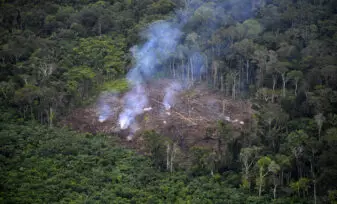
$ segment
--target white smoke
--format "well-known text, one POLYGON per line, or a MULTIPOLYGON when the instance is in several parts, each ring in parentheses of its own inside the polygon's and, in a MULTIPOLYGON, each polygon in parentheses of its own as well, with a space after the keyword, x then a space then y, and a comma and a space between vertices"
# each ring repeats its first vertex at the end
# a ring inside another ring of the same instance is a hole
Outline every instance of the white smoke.
POLYGON ((105 93, 100 96, 100 100, 98 105, 98 109, 99 113, 98 121, 102 123, 103 122, 105 122, 108 118, 113 116, 113 111, 110 106, 109 102, 116 100, 116 96, 109 93, 105 93))
POLYGON ((124 109, 119 117, 119 121, 121 129, 126 129, 135 122, 136 116, 143 113, 147 109, 148 101, 147 96, 145 91, 142 87, 143 82, 152 78, 157 71, 158 67, 170 57, 170 53, 174 52, 181 36, 181 32, 175 24, 164 21, 160 21, 151 25, 143 34, 148 40, 142 47, 136 46, 131 49, 136 62, 135 66, 131 69, 127 75, 128 82, 133 86, 133 89, 127 93, 124 99, 125 102, 124 109))
MULTIPOLYGON (((176 82, 174 82, 169 85, 169 86, 165 88, 165 95, 163 99, 163 103, 167 112, 169 111, 174 104, 175 102, 175 98, 178 93, 183 89, 183 87, 180 83, 176 82)), ((169 113, 168 115, 170 115, 169 113)))
MULTIPOLYGON (((171 19, 167 21, 158 21, 150 25, 142 34, 146 41, 143 45, 133 47, 131 51, 136 62, 134 66, 127 74, 127 79, 133 88, 123 98, 125 102, 123 111, 119 114, 119 122, 121 129, 126 129, 136 122, 136 116, 150 110, 147 108, 148 102, 147 97, 142 85, 145 81, 150 79, 157 73, 159 68, 171 57, 173 53, 181 52, 181 56, 187 59, 188 63, 182 66, 186 67, 182 73, 185 73, 188 68, 191 72, 188 80, 196 80, 201 77, 205 71, 207 62, 199 47, 195 41, 208 40, 213 32, 220 27, 225 25, 233 19, 242 22, 247 18, 252 15, 251 0, 245 0, 239 1, 231 0, 223 2, 211 1, 207 4, 206 1, 192 1, 187 5, 186 3, 185 9, 176 11, 175 16, 171 19), (197 35, 192 35, 181 41, 182 31, 186 25, 193 29, 197 35), (210 17, 199 14, 207 13, 207 11, 213 11, 210 17), (179 44, 185 41, 190 43, 181 44, 180 48, 177 50, 179 44)), ((165 95, 163 101, 167 114, 174 104, 176 94, 182 89, 178 84, 174 83, 165 89, 165 95)), ((99 120, 104 122, 111 111, 108 107, 103 105, 99 120)), ((220 50, 226 50, 228 43, 224 39, 224 42, 216 46, 220 50)), ((182 76, 183 79, 187 77, 182 76)))
POLYGON ((123 100, 125 104, 124 105, 124 109, 119 116, 119 122, 121 129, 127 129, 130 125, 134 123, 135 121, 136 116, 141 114, 144 112, 144 108, 148 105, 148 99, 145 91, 143 87, 139 84, 135 86, 124 96, 123 100))

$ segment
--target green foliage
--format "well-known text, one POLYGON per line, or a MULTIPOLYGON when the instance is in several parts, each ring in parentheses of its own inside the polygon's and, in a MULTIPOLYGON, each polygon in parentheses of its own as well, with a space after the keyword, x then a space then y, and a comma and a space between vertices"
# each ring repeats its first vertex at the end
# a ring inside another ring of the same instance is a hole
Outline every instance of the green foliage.
POLYGON ((324 140, 328 141, 329 142, 336 142, 337 140, 337 128, 330 128, 332 129, 328 129, 326 134, 324 138, 324 140))
POLYGON ((170 0, 158 0, 160 1, 156 1, 151 4, 148 9, 149 13, 154 14, 166 14, 173 10, 174 6, 175 6, 174 3, 170 0))
POLYGON ((77 57, 80 64, 84 64, 93 68, 100 73, 104 73, 110 75, 114 77, 122 73, 123 73, 123 69, 125 65, 124 54, 123 50, 125 49, 125 40, 120 37, 113 40, 111 37, 105 36, 98 36, 100 37, 82 38, 80 41, 79 45, 73 49, 77 57))
POLYGON ((169 0, 138 2, 121 0, 123 1, 75 1, 37 2, 33 3, 28 1, 8 3, 4 2, 0 9, 0 16, 1 20, 0 31, 1 38, 0 43, 1 51, 0 94, 1 104, 18 107, 22 117, 28 118, 26 113, 28 108, 32 119, 36 119, 44 123, 50 123, 50 117, 48 113, 52 107, 56 120, 74 105, 86 104, 98 95, 100 90, 115 88, 122 90, 126 89, 125 83, 119 83, 110 82, 122 77, 126 72, 126 67, 131 61, 129 49, 138 39, 140 29, 143 29, 143 25, 148 24, 155 19, 162 19, 174 8, 175 4, 169 0))
POLYGON ((190 160, 192 160, 192 167, 191 169, 194 174, 198 175, 203 174, 207 172, 211 172, 212 169, 213 171, 214 165, 214 161, 212 158, 212 153, 209 149, 202 147, 195 146, 190 150, 191 154, 194 157, 190 160))
MULTIPOLYGON (((170 174, 158 171, 156 167, 152 167, 150 159, 125 149, 118 147, 114 141, 103 135, 79 134, 65 129, 53 128, 49 129, 35 123, 14 123, 2 122, 0 134, 1 185, 0 196, 2 200, 11 203, 45 203, 56 202, 60 203, 97 202, 138 202, 142 203, 155 202, 164 203, 169 202, 173 203, 180 202, 201 203, 244 202, 246 198, 245 194, 234 188, 230 188, 224 181, 224 177, 218 174, 213 176, 188 177, 184 172, 179 172, 170 174)), ((151 147, 153 155, 159 144, 152 140, 151 147)), ((146 137, 155 139, 159 136, 152 132, 148 132, 146 137)))
POLYGON ((335 191, 329 191, 329 200, 332 204, 336 204, 337 202, 337 190, 333 190, 335 191))
POLYGON ((11 110, 0 114, 0 192, 0 202, 11 203, 313 203, 335 202, 337 142, 337 116, 337 63, 336 56, 337 28, 336 1, 329 0, 319 1, 254 1, 146 0, 70 1, 0 1, 0 110, 11 110), (198 146, 178 153, 183 156, 176 161, 188 174, 176 168, 173 173, 167 174, 167 152, 179 149, 178 145, 153 131, 144 133, 145 157, 127 150, 111 146, 114 142, 101 135, 80 134, 52 127, 75 106, 88 103, 101 91, 125 92, 129 87, 125 79, 121 79, 133 62, 128 49, 141 41, 139 33, 154 21, 167 19, 177 7, 179 17, 189 19, 182 29, 183 34, 176 52, 170 54, 169 60, 161 62, 163 70, 157 77, 168 76, 174 78, 182 77, 188 81, 195 81, 192 52, 198 51, 204 58, 202 66, 205 71, 198 81, 206 83, 220 94, 235 99, 250 96, 249 100, 254 106, 253 115, 238 132, 221 121, 210 138, 215 141, 214 147, 198 146), (50 128, 29 122, 31 120, 48 124, 50 128))
POLYGON ((303 191, 303 194, 308 191, 308 189, 309 179, 307 178, 300 178, 299 180, 295 182, 291 182, 290 185, 291 188, 296 192, 297 192, 299 197, 301 196, 301 191, 303 191))
POLYGON ((256 20, 252 19, 248 19, 250 20, 247 20, 241 25, 245 26, 246 34, 246 35, 248 38, 253 37, 255 37, 262 32, 263 29, 261 24, 256 20))
POLYGON ((69 80, 80 81, 93 79, 95 76, 95 74, 90 67, 84 66, 78 66, 80 67, 75 67, 69 70, 66 74, 66 76, 69 80))
POLYGON ((256 184, 258 185, 259 189, 259 196, 261 196, 262 191, 262 187, 265 186, 265 182, 264 178, 266 177, 270 170, 275 170, 275 167, 270 167, 270 164, 273 164, 272 160, 269 157, 265 156, 263 157, 262 157, 257 161, 257 165, 259 170, 259 177, 257 177, 256 184))
POLYGON ((145 147, 147 152, 152 159, 156 167, 164 169, 165 168, 166 148, 167 142, 165 138, 161 135, 157 133, 153 130, 151 130, 143 133, 142 136, 144 139, 145 143, 145 147))
POLYGON ((23 103, 27 102, 29 104, 33 104, 34 100, 38 98, 39 92, 39 87, 35 87, 37 86, 26 84, 23 88, 19 89, 16 91, 15 92, 14 100, 18 103, 23 103))
POLYGON ((103 91, 116 92, 124 92, 128 90, 129 86, 128 81, 125 79, 116 79, 118 80, 109 81, 105 82, 102 87, 103 87, 103 91))
POLYGON ((287 139, 288 139, 289 146, 292 147, 296 148, 304 144, 304 142, 308 139, 308 135, 302 130, 296 130, 298 131, 294 131, 290 133, 287 139))

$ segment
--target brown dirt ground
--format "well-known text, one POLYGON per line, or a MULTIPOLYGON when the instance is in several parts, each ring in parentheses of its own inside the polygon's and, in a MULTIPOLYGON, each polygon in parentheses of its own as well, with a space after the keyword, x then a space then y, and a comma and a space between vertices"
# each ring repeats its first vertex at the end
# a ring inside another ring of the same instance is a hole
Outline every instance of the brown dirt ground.
POLYGON ((129 130, 120 130, 118 122, 118 116, 123 108, 123 94, 103 94, 100 100, 103 100, 108 103, 113 113, 105 122, 98 122, 100 102, 89 107, 74 109, 60 124, 70 127, 81 132, 102 133, 114 135, 118 135, 121 145, 137 149, 141 149, 143 139, 140 134, 146 130, 155 130, 161 134, 170 138, 178 143, 182 149, 189 148, 193 146, 215 146, 213 139, 206 136, 206 129, 215 127, 217 121, 226 121, 237 131, 242 131, 248 124, 252 114, 251 104, 247 101, 233 100, 226 98, 219 92, 208 89, 206 85, 202 84, 196 84, 180 92, 176 97, 175 103, 170 110, 170 115, 166 114, 164 106, 162 103, 165 88, 173 82, 169 79, 153 81, 146 84, 146 91, 148 94, 150 106, 153 109, 145 112, 137 117, 137 122, 140 129, 136 132, 132 141, 127 141, 126 137, 129 135, 129 130), (245 124, 240 124, 241 120, 245 124))

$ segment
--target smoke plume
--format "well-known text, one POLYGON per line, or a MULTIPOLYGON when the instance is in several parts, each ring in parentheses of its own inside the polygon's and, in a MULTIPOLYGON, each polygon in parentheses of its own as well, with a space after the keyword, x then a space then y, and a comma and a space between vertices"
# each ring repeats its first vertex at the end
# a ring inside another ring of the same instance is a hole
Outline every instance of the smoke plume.
POLYGON ((181 84, 177 82, 172 82, 165 90, 165 95, 163 100, 163 104, 164 104, 166 110, 168 110, 174 105, 175 97, 178 93, 178 92, 182 90, 182 88, 183 88, 181 84))
MULTIPOLYGON (((185 0, 182 8, 176 11, 170 20, 153 22, 144 32, 141 33, 142 37, 146 40, 144 44, 132 47, 131 51, 135 60, 135 66, 127 73, 127 79, 133 88, 124 96, 124 109, 119 116, 119 121, 121 129, 125 129, 131 127, 135 122, 137 115, 142 114, 148 105, 148 99, 143 84, 155 76, 160 71, 167 68, 166 64, 168 60, 175 58, 181 61, 180 65, 176 67, 178 74, 173 74, 175 78, 188 82, 197 80, 201 80, 209 63, 206 57, 208 52, 212 52, 216 49, 224 53, 228 45, 226 41, 215 45, 210 49, 204 47, 202 52, 201 47, 211 39, 212 35, 219 27, 230 26, 233 21, 242 21, 253 15, 253 7, 256 8, 256 1, 246 0, 237 1, 233 0, 224 1, 218 0, 214 1, 198 0, 185 0)), ((163 101, 166 109, 171 107, 174 103, 174 99, 177 92, 181 91, 183 86, 175 82, 165 89, 165 95, 163 101)), ((100 118, 104 119, 106 114, 103 110, 100 118)), ((102 109, 109 112, 109 108, 103 105, 102 109)))

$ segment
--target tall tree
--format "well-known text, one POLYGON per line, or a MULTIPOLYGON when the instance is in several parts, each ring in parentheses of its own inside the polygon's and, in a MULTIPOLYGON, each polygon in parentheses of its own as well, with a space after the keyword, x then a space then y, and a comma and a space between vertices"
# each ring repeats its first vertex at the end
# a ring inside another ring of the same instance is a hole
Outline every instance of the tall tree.
POLYGON ((293 70, 287 73, 287 76, 288 74, 287 78, 292 79, 295 85, 295 95, 297 96, 298 85, 299 81, 303 78, 303 73, 301 71, 293 70))
POLYGON ((240 152, 240 160, 242 164, 243 178, 243 187, 246 188, 250 189, 251 185, 251 182, 249 178, 250 176, 250 171, 254 165, 257 159, 258 159, 258 155, 261 148, 254 146, 252 147, 242 148, 240 152))
POLYGON ((318 138, 320 141, 321 137, 321 133, 323 125, 324 121, 325 123, 325 119, 326 119, 322 113, 320 113, 316 115, 315 114, 314 118, 318 128, 318 138))
POLYGON ((285 97, 286 95, 286 84, 289 79, 287 75, 288 69, 289 66, 290 68, 290 63, 288 62, 283 61, 282 63, 282 61, 275 64, 276 68, 275 66, 276 71, 280 74, 282 81, 282 96, 285 97))
POLYGON ((257 180, 258 190, 258 195, 261 196, 262 194, 263 186, 265 186, 265 177, 269 174, 269 170, 275 170, 275 166, 273 162, 273 166, 270 168, 268 167, 272 164, 272 160, 269 157, 265 156, 263 157, 262 157, 257 161, 257 165, 259 170, 257 171, 259 172, 257 180))

